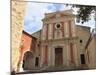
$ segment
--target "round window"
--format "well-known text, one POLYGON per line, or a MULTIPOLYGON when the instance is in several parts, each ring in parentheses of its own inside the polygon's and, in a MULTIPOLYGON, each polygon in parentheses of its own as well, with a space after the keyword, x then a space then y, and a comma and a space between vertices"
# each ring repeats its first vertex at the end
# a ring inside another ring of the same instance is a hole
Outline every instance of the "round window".
POLYGON ((60 24, 57 24, 57 28, 60 28, 60 24))
POLYGON ((56 26, 54 26, 58 29, 61 28, 61 24, 56 24, 56 26))

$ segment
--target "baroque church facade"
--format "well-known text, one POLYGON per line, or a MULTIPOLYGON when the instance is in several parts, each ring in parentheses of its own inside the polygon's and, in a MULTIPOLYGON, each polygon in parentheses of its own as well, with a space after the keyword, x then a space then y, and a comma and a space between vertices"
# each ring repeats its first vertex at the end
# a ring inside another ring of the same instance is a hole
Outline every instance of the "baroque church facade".
POLYGON ((41 38, 41 42, 42 40, 41 45, 41 61, 40 65, 43 66, 41 65, 56 66, 70 66, 68 65, 72 66, 75 65, 73 66, 78 66, 78 58, 77 53, 76 42, 75 44, 76 40, 75 40, 76 38, 75 27, 74 23, 75 25, 74 19, 74 15, 71 14, 70 11, 63 11, 65 12, 60 12, 48 14, 46 14, 45 18, 43 20, 43 28, 41 38))
MULTIPOLYGON (((42 19, 43 25, 42 29, 39 31, 32 34, 32 36, 36 38, 37 40, 37 42, 35 42, 36 46, 33 54, 32 61, 34 62, 28 69, 34 70, 35 69, 44 70, 48 69, 59 68, 59 66, 62 70, 62 68, 66 70, 71 69, 87 69, 88 67, 88 58, 85 49, 85 47, 90 36, 90 27, 89 27, 78 25, 75 24, 75 17, 76 17, 72 12, 71 10, 67 10, 63 11, 59 11, 51 13, 46 13, 44 18, 42 19)), ((28 66, 32 64, 25 63, 26 62, 24 59, 24 68, 26 66, 28 66)), ((24 69, 27 70, 27 69, 28 68, 24 69)))

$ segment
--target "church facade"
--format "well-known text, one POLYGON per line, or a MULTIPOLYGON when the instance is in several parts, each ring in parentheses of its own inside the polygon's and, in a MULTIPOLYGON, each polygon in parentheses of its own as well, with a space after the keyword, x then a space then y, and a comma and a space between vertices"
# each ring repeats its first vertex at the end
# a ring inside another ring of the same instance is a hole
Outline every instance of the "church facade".
MULTIPOLYGON (((68 70, 75 69, 88 69, 88 65, 87 56, 85 49, 85 47, 90 36, 90 27, 89 27, 78 25, 75 24, 75 17, 76 17, 72 12, 71 10, 66 10, 64 11, 59 11, 51 13, 46 13, 44 18, 42 19, 43 25, 42 29, 39 31, 32 34, 32 36, 36 38, 37 39, 35 52, 33 56, 33 61, 34 66, 30 66, 31 70, 33 67, 33 69, 46 70, 57 68, 68 70)), ((29 65, 28 63, 27 67, 29 65)), ((29 71, 29 68, 28 69, 29 71)))

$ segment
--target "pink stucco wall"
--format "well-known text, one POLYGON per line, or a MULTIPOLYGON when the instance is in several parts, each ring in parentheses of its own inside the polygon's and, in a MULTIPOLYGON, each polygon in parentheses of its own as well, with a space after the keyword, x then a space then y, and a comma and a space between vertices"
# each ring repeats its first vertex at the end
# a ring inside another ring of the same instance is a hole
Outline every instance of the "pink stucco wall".
POLYGON ((25 53, 25 52, 30 51, 32 51, 34 54, 36 43, 36 39, 32 36, 26 32, 24 31, 23 30, 21 41, 21 47, 20 54, 20 58, 22 61, 25 53))
POLYGON ((22 47, 23 45, 22 49, 24 52, 29 51, 32 43, 32 37, 28 35, 24 32, 22 35, 22 47))

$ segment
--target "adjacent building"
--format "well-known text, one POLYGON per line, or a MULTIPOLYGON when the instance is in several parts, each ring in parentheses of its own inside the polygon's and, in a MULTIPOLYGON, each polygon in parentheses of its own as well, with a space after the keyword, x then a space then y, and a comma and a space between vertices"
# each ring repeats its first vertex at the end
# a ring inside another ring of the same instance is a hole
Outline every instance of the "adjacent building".
POLYGON ((20 58, 19 58, 19 62, 18 63, 19 63, 19 71, 22 71, 24 69, 24 70, 30 66, 32 67, 34 67, 32 64, 33 64, 32 61, 27 61, 30 60, 31 58, 28 58, 31 56, 33 58, 34 55, 35 54, 35 49, 36 49, 36 41, 38 40, 34 37, 33 36, 24 31, 22 32, 22 36, 21 36, 21 44, 20 47, 21 48, 19 52, 20 52, 20 58), (29 54, 29 55, 28 55, 29 54), (32 63, 32 64, 31 63, 32 63), (28 65, 28 66, 27 66, 28 65))
POLYGON ((96 34, 94 29, 92 32, 93 33, 91 33, 85 48, 86 49, 87 59, 89 69, 95 69, 96 67, 96 34))
POLYGON ((12 70, 17 71, 18 71, 18 63, 20 54, 19 50, 20 52, 20 48, 21 40, 22 32, 24 24, 24 16, 26 3, 24 2, 23 2, 12 0, 11 3, 11 33, 12 31, 11 36, 11 40, 12 38, 11 43, 11 58, 12 56, 11 63, 11 71, 14 71, 12 70))

